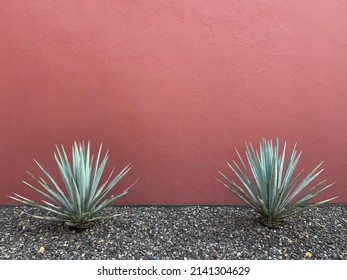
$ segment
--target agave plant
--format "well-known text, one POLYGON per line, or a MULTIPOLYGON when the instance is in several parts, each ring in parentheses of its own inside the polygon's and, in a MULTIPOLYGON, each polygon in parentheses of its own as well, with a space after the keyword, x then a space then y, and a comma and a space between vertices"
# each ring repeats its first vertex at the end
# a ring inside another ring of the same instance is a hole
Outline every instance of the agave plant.
POLYGON ((315 203, 307 204, 309 200, 328 188, 334 184, 326 184, 327 180, 320 181, 312 186, 308 187, 312 182, 323 170, 319 170, 323 162, 319 164, 305 177, 299 182, 303 170, 295 176, 293 175, 301 154, 297 152, 295 144, 285 165, 286 143, 285 141, 281 155, 279 151, 279 141, 277 138, 274 146, 272 140, 269 141, 264 138, 260 144, 260 152, 254 149, 252 144, 246 146, 246 155, 249 167, 248 168, 237 150, 236 151, 241 164, 237 164, 234 160, 232 165, 227 161, 228 166, 236 176, 242 185, 236 183, 226 175, 219 171, 224 179, 223 181, 216 179, 220 182, 230 191, 260 214, 260 222, 269 227, 278 227, 285 218, 292 215, 300 213, 308 209, 328 202, 336 198, 336 197, 315 203))
POLYGON ((135 183, 116 196, 107 196, 112 189, 124 176, 133 167, 129 164, 112 179, 114 169, 103 184, 99 184, 109 156, 107 151, 103 158, 101 158, 102 146, 101 143, 95 164, 93 166, 93 157, 90 156, 90 143, 85 147, 84 143, 78 143, 74 142, 72 149, 72 166, 62 145, 61 150, 56 146, 57 153, 53 153, 65 186, 65 192, 58 184, 48 172, 35 160, 37 165, 48 179, 47 183, 43 178, 34 176, 29 171, 28 173, 34 180, 38 182, 41 188, 36 187, 24 181, 22 182, 39 193, 47 199, 39 203, 15 193, 10 197, 15 200, 30 206, 36 207, 47 211, 54 215, 40 216, 33 217, 59 222, 63 222, 70 227, 81 228, 88 227, 92 221, 116 217, 117 215, 97 215, 102 209, 127 194, 135 183))

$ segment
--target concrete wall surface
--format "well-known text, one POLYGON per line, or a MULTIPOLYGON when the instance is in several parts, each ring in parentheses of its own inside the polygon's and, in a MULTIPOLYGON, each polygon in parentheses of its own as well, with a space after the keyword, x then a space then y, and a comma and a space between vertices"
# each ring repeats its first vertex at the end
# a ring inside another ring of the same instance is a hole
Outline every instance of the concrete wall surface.
POLYGON ((90 0, 21 0, 1 0, 0 7, 0 204, 14 203, 6 196, 14 192, 32 197, 36 195, 20 181, 33 182, 26 173, 27 169, 37 176, 42 174, 34 163, 34 158, 54 175, 58 176, 53 154, 56 144, 63 144, 69 151, 73 141, 91 141, 94 155, 101 142, 110 152, 107 172, 116 164, 116 171, 131 161, 134 167, 117 189, 122 190, 137 178, 141 178, 135 191, 120 200, 122 204, 208 204, 241 203, 214 179, 218 170, 227 171, 225 160, 236 159, 235 147, 243 153, 247 141, 258 147, 261 138, 287 140, 290 148, 296 141, 303 152, 299 165, 307 173, 323 159, 325 171, 319 177, 337 184, 320 195, 320 200, 338 195, 337 203, 347 203, 346 175, 347 171, 347 24, 347 1, 333 0, 242 0, 133 0, 96 1, 90 0))

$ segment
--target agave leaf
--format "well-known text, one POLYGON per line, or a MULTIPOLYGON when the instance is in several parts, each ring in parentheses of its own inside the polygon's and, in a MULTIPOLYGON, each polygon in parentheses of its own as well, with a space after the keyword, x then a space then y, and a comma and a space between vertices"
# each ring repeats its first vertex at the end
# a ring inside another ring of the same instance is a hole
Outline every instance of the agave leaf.
POLYGON ((277 172, 278 172, 277 168, 277 164, 273 164, 273 166, 271 174, 269 175, 271 179, 270 178, 270 182, 266 185, 269 187, 267 187, 268 195, 267 194, 268 199, 267 204, 268 212, 272 214, 273 210, 273 206, 274 199, 276 195, 277 185, 276 187, 277 179, 277 172))
POLYGON ((246 192, 239 186, 233 181, 230 179, 223 173, 219 171, 218 171, 220 175, 222 175, 224 178, 231 186, 229 186, 217 178, 216 177, 217 181, 218 181, 224 185, 229 189, 233 189, 236 191, 251 203, 257 200, 256 199, 256 198, 252 196, 250 192, 246 190, 248 192, 246 192))
POLYGON ((19 194, 14 193, 15 197, 11 196, 9 197, 15 200, 24 204, 38 208, 57 214, 57 215, 66 216, 63 212, 59 211, 56 210, 56 209, 49 207, 46 206, 33 201, 29 199, 19 195, 19 194))
POLYGON ((295 189, 289 197, 284 200, 287 202, 289 202, 300 192, 310 183, 322 172, 323 172, 323 169, 316 173, 315 173, 319 167, 324 163, 322 162, 316 166, 302 181, 295 189))
POLYGON ((299 207, 295 206, 291 206, 290 208, 290 212, 289 210, 284 217, 286 218, 287 217, 292 216, 307 210, 312 208, 320 206, 329 202, 337 198, 338 198, 338 196, 336 197, 330 198, 323 201, 317 202, 318 203, 307 204, 303 206, 299 207))
MULTIPOLYGON (((304 192, 299 193, 291 202, 291 204, 294 204, 303 198, 304 198, 311 194, 312 193, 314 193, 320 186, 324 185, 327 181, 327 179, 324 180, 316 184, 312 187, 304 192)), ((325 187, 329 187, 336 183, 332 183, 325 187)))
POLYGON ((284 199, 288 194, 292 188, 293 187, 295 186, 300 177, 303 172, 303 169, 301 172, 300 171, 289 185, 285 185, 283 182, 282 186, 276 196, 278 197, 275 199, 274 206, 275 210, 273 211, 277 211, 280 208, 284 207, 288 204, 284 199))
POLYGON ((65 167, 58 162, 57 163, 58 167, 63 178, 67 178, 66 180, 64 179, 65 185, 69 195, 71 202, 73 206, 73 211, 80 211, 81 207, 81 199, 77 185, 77 182, 76 182, 74 177, 71 172, 71 170, 64 168, 65 167))
MULTIPOLYGON (((108 199, 105 199, 106 194, 107 195, 106 191, 105 191, 101 193, 100 194, 92 204, 91 209, 93 209, 94 212, 97 207, 99 210, 100 210, 111 203, 125 195, 130 191, 137 182, 140 179, 137 179, 131 186, 126 189, 121 193, 115 196, 112 196, 108 199), (104 205, 103 203, 105 202, 106 204, 104 205), (101 207, 99 206, 102 205, 101 207), (106 202, 104 201, 106 200, 106 202)), ((127 173, 125 173, 118 179, 120 179, 127 173)), ((128 172, 130 169, 127 170, 127 171, 128 172)))
POLYGON ((75 180, 78 193, 80 197, 79 202, 80 200, 80 209, 83 214, 84 211, 82 204, 83 205, 84 194, 83 190, 84 186, 83 187, 85 174, 84 165, 84 152, 83 154, 84 148, 84 143, 80 143, 77 145, 76 154, 76 158, 77 158, 75 166, 74 175, 75 180))
MULTIPOLYGON (((269 220, 269 218, 271 219, 271 215, 270 217, 268 209, 266 206, 263 200, 259 197, 258 198, 258 210, 260 214, 264 217, 268 217, 269 220)), ((270 225, 271 223, 271 222, 270 220, 270 225)))
POLYGON ((132 167, 129 163, 115 178, 111 181, 105 189, 101 189, 103 190, 98 194, 97 193, 91 203, 91 205, 98 204, 109 192, 118 182, 119 180, 129 172, 132 167))
POLYGON ((69 202, 66 197, 62 196, 58 193, 54 191, 54 189, 49 186, 42 178, 35 177, 34 175, 29 172, 27 172, 30 176, 40 184, 48 193, 46 193, 42 191, 28 183, 24 181, 22 181, 23 183, 41 194, 53 202, 55 202, 63 205, 64 207, 69 208, 70 206, 69 202))
MULTIPOLYGON (((237 172, 230 163, 226 161, 226 162, 228 166, 234 173, 238 178, 251 196, 253 200, 256 200, 256 195, 258 194, 254 192, 255 190, 254 188, 250 187, 250 182, 249 180, 247 181, 243 179, 242 175, 237 172)), ((223 173, 222 175, 225 177, 223 173)))
POLYGON ((72 170, 67 156, 64 148, 62 145, 61 147, 63 154, 62 156, 61 152, 56 144, 56 148, 59 158, 59 160, 56 154, 54 154, 55 159, 59 170, 64 182, 67 191, 69 196, 73 206, 77 204, 78 196, 76 188, 74 186, 74 178, 72 170))
MULTIPOLYGON (((282 182, 284 167, 284 162, 286 151, 286 143, 287 143, 285 140, 283 150, 282 149, 282 154, 279 159, 279 166, 278 183, 278 188, 281 188, 282 186, 282 182)), ((279 142, 278 138, 277 141, 279 142)))
POLYGON ((65 213, 66 211, 67 210, 59 206, 53 204, 44 200, 42 200, 43 203, 47 205, 47 206, 57 210, 58 211, 62 213, 65 213))
MULTIPOLYGON (((256 203, 252 202, 252 201, 246 193, 238 186, 234 183, 233 182, 231 184, 234 188, 231 187, 226 184, 218 179, 217 177, 216 180, 224 185, 229 191, 233 193, 237 196, 243 201, 254 209, 256 210, 256 203)), ((231 181, 228 179, 227 179, 229 182, 230 184, 231 181)), ((225 175, 221 173, 223 176, 225 175)))
POLYGON ((116 217, 122 216, 124 214, 112 214, 114 215, 110 215, 100 216, 94 217, 89 220, 90 222, 93 221, 99 220, 112 219, 116 217))
MULTIPOLYGON (((101 174, 103 173, 105 166, 106 163, 108 159, 108 155, 106 153, 106 155, 102 162, 101 163, 97 172, 97 180, 98 182, 99 183, 101 179, 101 174), (100 178, 98 178, 99 177, 100 175, 100 178)), ((115 167, 114 167, 111 172, 109 176, 105 182, 99 187, 97 193, 100 192, 102 192, 107 185, 112 176, 115 169, 115 167)), ((93 197, 96 195, 98 194, 94 194, 93 197)))
POLYGON ((86 152, 84 156, 85 160, 83 162, 83 168, 84 172, 83 176, 83 185, 82 183, 83 189, 82 187, 83 195, 82 204, 83 212, 86 208, 87 210, 88 196, 90 188, 91 175, 91 171, 89 170, 90 154, 90 144, 88 141, 86 152))
POLYGON ((31 216, 38 219, 47 220, 53 222, 66 222, 70 220, 68 219, 62 219, 52 216, 41 216, 28 214, 31 216))
POLYGON ((93 213, 96 213, 105 207, 122 197, 129 193, 133 188, 136 183, 137 183, 139 179, 137 179, 132 185, 127 188, 121 193, 115 196, 112 196, 107 198, 99 204, 95 204, 90 208, 93 213))
POLYGON ((79 156, 77 143, 75 142, 72 149, 72 159, 73 157, 72 169, 71 169, 65 150, 62 145, 62 151, 64 156, 62 157, 58 147, 57 150, 61 160, 61 162, 57 161, 58 166, 61 174, 64 180, 66 188, 72 201, 72 205, 74 205, 74 210, 77 214, 83 212, 82 207, 82 199, 79 185, 80 183, 79 167, 84 168, 80 164, 81 159, 79 156))
POLYGON ((273 218, 271 218, 275 221, 282 221, 283 219, 283 215, 285 215, 285 214, 288 210, 286 208, 282 208, 278 210, 273 212, 273 218))
MULTIPOLYGON (((76 182, 72 171, 70 166, 68 162, 65 161, 65 158, 61 158, 60 162, 56 157, 56 162, 59 170, 64 182, 66 190, 67 190, 69 198, 70 198, 72 205, 75 205, 74 206, 75 211, 77 206, 77 202, 80 198, 79 195, 78 190, 76 187, 76 182)), ((57 148, 58 154, 60 154, 59 148, 58 150, 57 148)))
MULTIPOLYGON (((53 202, 59 203, 59 200, 55 198, 52 196, 51 196, 45 192, 44 192, 28 183, 26 181, 22 181, 23 183, 36 191, 53 202)), ((39 181, 41 185, 42 185, 45 187, 47 186, 44 184, 40 181, 39 181)), ((63 199, 61 202, 62 203, 64 203, 63 199)))
POLYGON ((128 194, 130 187, 129 187, 121 193, 115 196, 112 196, 107 198, 95 207, 95 209, 93 209, 93 213, 96 213, 101 210, 105 207, 109 205, 120 198, 128 194))
POLYGON ((236 148, 235 150, 240 161, 242 165, 244 172, 245 173, 247 178, 250 179, 251 177, 245 164, 240 154, 236 148))
MULTIPOLYGON (((232 171, 236 174, 240 175, 241 179, 242 179, 243 185, 250 185, 251 183, 251 182, 247 176, 235 161, 233 161, 234 166, 236 167, 237 171, 232 171)), ((228 161, 226 161, 227 165, 232 169, 233 169, 231 165, 228 161)))
MULTIPOLYGON (((35 160, 34 160, 35 162, 41 170, 47 177, 58 191, 60 195, 58 196, 61 197, 64 199, 67 204, 68 202, 68 201, 65 195, 58 185, 48 172, 35 160)), ((53 191, 50 193, 55 196, 57 199, 58 195, 51 187, 49 187, 46 183, 46 188, 49 192, 49 190, 53 191)))
MULTIPOLYGON (((265 182, 268 184, 269 182, 269 178, 271 178, 272 177, 273 169, 274 166, 272 162, 276 160, 276 151, 273 151, 273 145, 272 141, 268 141, 268 143, 263 137, 263 142, 260 148, 261 159, 260 159, 262 170, 262 172, 264 175, 265 182), (267 149, 268 145, 271 148, 267 149)), ((277 146, 275 144, 275 150, 277 146)))
POLYGON ((105 191, 107 193, 114 187, 123 176, 125 176, 125 174, 129 172, 133 166, 130 164, 128 164, 116 177, 112 180, 106 188, 105 191))
POLYGON ((274 150, 272 153, 273 146, 271 141, 270 143, 270 147, 272 148, 267 149, 264 146, 264 154, 266 155, 267 159, 267 169, 268 171, 266 175, 267 180, 267 188, 268 196, 267 194, 268 199, 267 204, 268 211, 272 216, 274 209, 274 202, 278 188, 277 183, 278 185, 278 171, 279 173, 278 166, 279 161, 278 156, 278 149, 279 143, 277 138, 276 141, 274 148, 274 150))
POLYGON ((262 187, 262 183, 261 176, 259 173, 259 169, 255 161, 252 161, 251 157, 247 155, 249 162, 250 167, 254 180, 255 184, 254 185, 258 187, 258 189, 250 192, 254 193, 256 190, 260 197, 265 197, 264 191, 262 187))
POLYGON ((319 189, 317 189, 320 185, 324 183, 327 180, 324 180, 313 187, 303 195, 299 196, 294 200, 293 200, 291 204, 294 205, 300 205, 305 203, 309 200, 316 196, 321 192, 335 184, 333 183, 328 185, 323 188, 319 189))
POLYGON ((263 168, 261 164, 261 160, 258 153, 254 151, 252 144, 250 144, 250 148, 246 145, 247 150, 246 154, 249 161, 249 164, 251 168, 251 170, 257 185, 259 186, 260 192, 260 196, 264 202, 268 200, 268 194, 266 186, 267 186, 266 181, 266 179, 264 175, 263 168))
POLYGON ((108 159, 108 150, 106 153, 104 157, 100 166, 99 168, 99 162, 102 149, 102 144, 101 144, 99 149, 96 161, 94 167, 92 179, 91 188, 89 198, 93 198, 95 194, 97 187, 99 184, 100 178, 105 166, 108 159))
POLYGON ((239 159, 241 163, 244 170, 245 177, 248 179, 250 185, 254 187, 255 191, 251 192, 254 193, 254 196, 260 196, 261 194, 261 190, 259 186, 252 176, 250 174, 242 158, 237 149, 235 149, 239 159))
POLYGON ((84 189, 83 196, 83 209, 88 209, 89 195, 91 181, 91 177, 92 171, 90 168, 90 142, 88 141, 86 158, 84 167, 85 169, 84 189))
POLYGON ((290 184, 290 181, 293 175, 298 162, 301 156, 302 152, 299 153, 297 157, 296 154, 296 144, 295 144, 290 156, 286 165, 286 168, 284 172, 283 182, 282 185, 287 186, 290 184))
POLYGON ((72 154, 72 171, 73 177, 77 185, 79 182, 78 178, 79 174, 78 170, 80 165, 79 148, 77 143, 75 142, 73 143, 72 154))
POLYGON ((89 205, 92 205, 95 200, 95 198, 100 196, 105 188, 109 182, 112 176, 115 169, 116 168, 113 168, 110 174, 106 180, 98 189, 96 193, 92 198, 90 195, 90 200, 89 205))
POLYGON ((86 176, 87 176, 85 167, 86 163, 86 159, 84 142, 81 142, 83 143, 79 145, 78 158, 79 156, 79 164, 77 173, 78 181, 77 185, 79 194, 81 198, 80 201, 81 213, 82 218, 84 213, 88 210, 86 208, 85 210, 86 191, 89 187, 86 183, 86 176))

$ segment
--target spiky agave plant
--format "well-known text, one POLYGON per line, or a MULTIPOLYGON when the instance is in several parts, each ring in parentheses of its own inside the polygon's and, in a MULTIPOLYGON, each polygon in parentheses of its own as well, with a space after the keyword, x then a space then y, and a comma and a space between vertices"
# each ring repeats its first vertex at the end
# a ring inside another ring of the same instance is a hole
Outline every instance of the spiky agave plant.
POLYGON ((107 151, 103 158, 101 158, 102 145, 101 143, 95 164, 93 166, 93 157, 90 156, 90 143, 85 147, 84 142, 77 144, 75 141, 72 147, 72 166, 62 145, 61 150, 56 146, 57 153, 53 153, 58 167, 65 186, 65 193, 63 190, 46 170, 35 160, 35 162, 48 179, 47 183, 43 178, 34 176, 29 171, 28 173, 42 188, 36 187, 24 181, 22 182, 39 193, 47 199, 39 203, 15 193, 10 197, 15 200, 28 205, 42 209, 54 214, 45 216, 35 216, 33 217, 59 222, 64 222, 67 226, 79 228, 88 227, 92 221, 116 217, 117 215, 103 215, 99 216, 98 212, 116 200, 127 194, 135 183, 116 196, 107 196, 112 189, 125 175, 130 170, 132 166, 129 164, 112 179, 114 168, 111 173, 103 184, 99 185, 103 172, 109 156, 107 151))
POLYGON ((297 152, 295 144, 285 165, 286 141, 281 155, 279 151, 279 141, 277 138, 274 146, 272 140, 269 141, 263 138, 260 144, 260 152, 254 149, 252 144, 246 146, 246 155, 250 171, 250 173, 244 161, 237 150, 236 151, 241 164, 240 165, 233 161, 233 165, 227 161, 227 165, 241 182, 241 187, 226 175, 219 171, 225 181, 218 180, 230 191, 260 214, 260 222, 269 227, 278 227, 281 222, 287 217, 301 212, 308 209, 329 202, 337 197, 332 198, 312 204, 305 204, 311 199, 334 184, 326 184, 327 180, 321 181, 308 188, 307 187, 324 169, 318 171, 323 162, 319 164, 303 179, 299 182, 303 169, 294 177, 294 172, 301 154, 297 152))

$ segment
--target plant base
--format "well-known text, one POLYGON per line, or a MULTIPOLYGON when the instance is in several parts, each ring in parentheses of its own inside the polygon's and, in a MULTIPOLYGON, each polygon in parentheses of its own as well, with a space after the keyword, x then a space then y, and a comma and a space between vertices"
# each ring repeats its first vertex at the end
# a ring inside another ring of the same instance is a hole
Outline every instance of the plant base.
POLYGON ((64 224, 69 230, 78 232, 82 232, 91 227, 92 225, 92 223, 86 223, 78 225, 72 225, 70 224, 66 223, 64 224))
POLYGON ((283 223, 282 221, 274 222, 273 222, 270 224, 268 220, 260 217, 259 216, 258 220, 262 225, 267 227, 271 229, 276 229, 280 228, 283 223))

